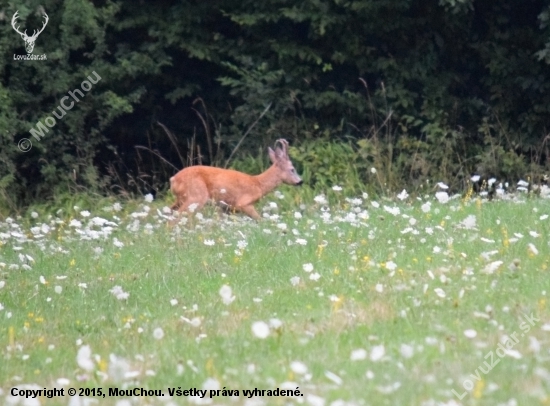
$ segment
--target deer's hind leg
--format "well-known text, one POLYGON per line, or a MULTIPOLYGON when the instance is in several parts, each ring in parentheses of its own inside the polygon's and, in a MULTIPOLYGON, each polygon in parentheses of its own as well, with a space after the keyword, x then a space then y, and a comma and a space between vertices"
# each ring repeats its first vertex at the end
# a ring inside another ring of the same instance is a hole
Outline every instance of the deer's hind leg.
POLYGON ((172 210, 176 210, 178 213, 175 222, 179 222, 179 219, 186 211, 188 219, 191 214, 197 212, 202 209, 209 199, 209 194, 206 185, 202 182, 189 182, 183 190, 176 194, 176 203, 172 206, 172 210))

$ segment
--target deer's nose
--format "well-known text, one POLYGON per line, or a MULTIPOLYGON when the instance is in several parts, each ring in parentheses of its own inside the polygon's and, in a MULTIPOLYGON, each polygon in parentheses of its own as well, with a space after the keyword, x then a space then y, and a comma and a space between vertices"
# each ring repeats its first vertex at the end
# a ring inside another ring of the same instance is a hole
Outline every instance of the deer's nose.
POLYGON ((300 182, 295 183, 295 186, 299 186, 303 184, 303 180, 298 181, 300 182))

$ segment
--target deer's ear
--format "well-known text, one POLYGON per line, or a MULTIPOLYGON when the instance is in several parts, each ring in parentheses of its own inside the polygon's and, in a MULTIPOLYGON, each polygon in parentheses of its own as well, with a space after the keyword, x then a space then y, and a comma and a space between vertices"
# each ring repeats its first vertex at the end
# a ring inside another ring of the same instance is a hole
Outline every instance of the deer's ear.
POLYGON ((277 161, 277 157, 275 151, 270 147, 268 147, 268 151, 269 157, 272 163, 275 164, 277 161))

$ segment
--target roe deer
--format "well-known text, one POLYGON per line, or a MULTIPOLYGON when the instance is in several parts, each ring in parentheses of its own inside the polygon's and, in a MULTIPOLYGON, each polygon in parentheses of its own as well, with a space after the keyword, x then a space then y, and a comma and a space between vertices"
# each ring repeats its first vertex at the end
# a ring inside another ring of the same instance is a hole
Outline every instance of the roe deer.
POLYGON ((212 200, 229 208, 240 211, 257 221, 261 218, 254 207, 254 203, 273 190, 282 183, 293 185, 302 185, 302 179, 298 176, 288 155, 288 141, 279 138, 276 142, 275 150, 268 148, 269 157, 272 163, 271 167, 261 174, 253 176, 238 171, 206 166, 192 166, 182 170, 170 178, 171 191, 177 199, 171 210, 177 210, 181 213, 186 210, 191 212, 202 208, 208 200, 212 200), (278 142, 282 147, 277 146, 278 142))

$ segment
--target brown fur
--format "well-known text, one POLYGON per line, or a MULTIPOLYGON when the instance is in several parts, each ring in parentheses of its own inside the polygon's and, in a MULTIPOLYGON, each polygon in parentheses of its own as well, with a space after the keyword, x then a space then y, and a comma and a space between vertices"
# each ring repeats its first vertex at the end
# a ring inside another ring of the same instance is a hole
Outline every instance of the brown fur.
POLYGON ((262 173, 255 176, 232 170, 206 166, 194 166, 183 169, 170 179, 171 190, 177 200, 171 208, 180 212, 189 211, 189 206, 196 204, 195 210, 200 210, 210 199, 231 209, 240 211, 257 220, 261 218, 254 207, 255 203, 282 183, 294 185, 300 185, 302 181, 295 171, 288 155, 288 142, 282 139, 277 141, 283 148, 276 147, 275 151, 269 147, 269 157, 273 165, 262 173))

